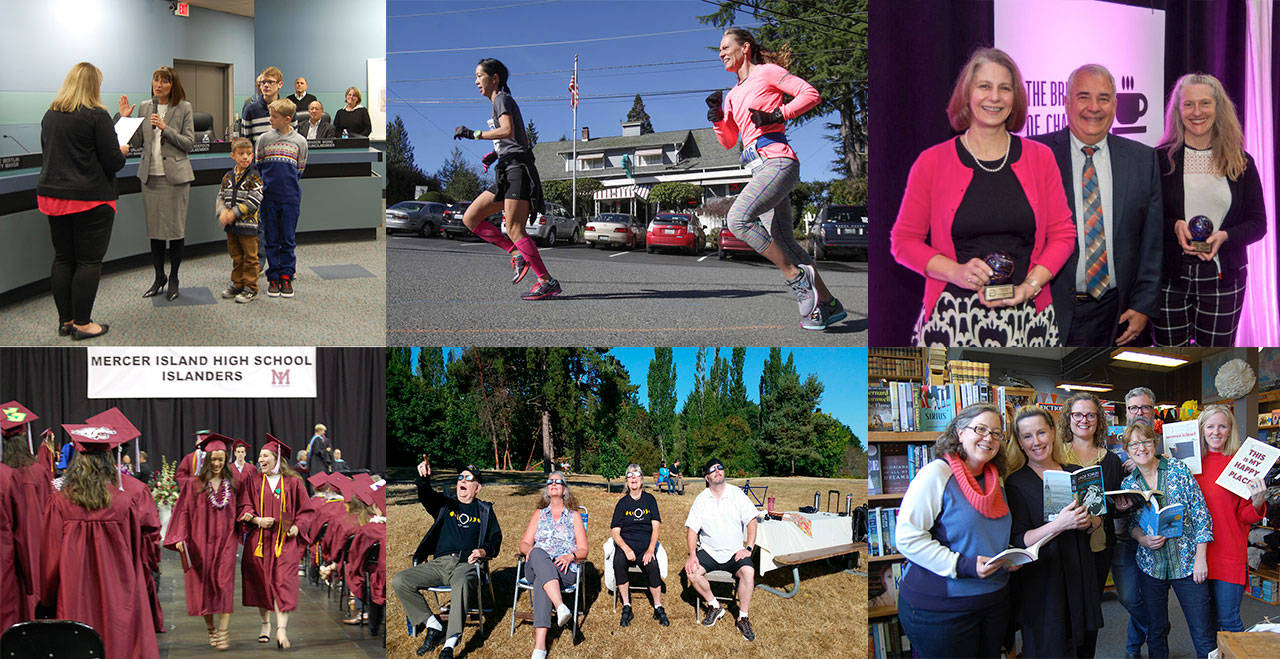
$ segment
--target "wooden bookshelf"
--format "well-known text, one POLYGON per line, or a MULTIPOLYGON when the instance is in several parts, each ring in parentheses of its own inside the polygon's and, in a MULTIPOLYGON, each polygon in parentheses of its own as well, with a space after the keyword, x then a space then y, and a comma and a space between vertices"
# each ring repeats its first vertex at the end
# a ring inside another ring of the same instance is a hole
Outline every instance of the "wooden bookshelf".
POLYGON ((1268 403, 1275 403, 1280 402, 1280 389, 1258 393, 1258 400, 1259 404, 1268 403))
POLYGON ((868 609, 868 618, 871 619, 895 616, 897 615, 897 610, 896 606, 884 606, 882 607, 876 607, 868 609))
POLYGON ((867 497, 869 503, 880 502, 887 502, 898 501, 902 499, 905 493, 901 494, 872 494, 867 497))
POLYGON ((908 432, 876 431, 868 432, 868 443, 926 443, 931 444, 936 441, 940 433, 936 431, 908 432))
POLYGON ((868 556, 868 563, 887 562, 901 560, 905 558, 903 555, 896 553, 883 556, 868 556))

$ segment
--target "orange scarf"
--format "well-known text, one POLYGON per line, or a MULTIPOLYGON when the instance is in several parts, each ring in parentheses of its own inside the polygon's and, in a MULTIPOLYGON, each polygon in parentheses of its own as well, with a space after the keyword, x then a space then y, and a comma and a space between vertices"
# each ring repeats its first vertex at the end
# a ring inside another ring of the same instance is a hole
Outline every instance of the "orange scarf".
POLYGON ((945 457, 967 501, 980 513, 988 519, 997 519, 1010 514, 1000 483, 998 471, 993 463, 987 462, 984 467, 984 476, 985 490, 981 492, 975 478, 956 454, 950 452, 945 457))

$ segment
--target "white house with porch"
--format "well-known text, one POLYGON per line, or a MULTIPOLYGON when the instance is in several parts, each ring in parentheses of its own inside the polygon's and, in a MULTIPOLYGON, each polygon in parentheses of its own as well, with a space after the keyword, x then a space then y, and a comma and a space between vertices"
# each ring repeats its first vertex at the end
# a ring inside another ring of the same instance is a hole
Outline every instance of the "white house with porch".
MULTIPOLYGON (((622 136, 591 138, 588 126, 582 128, 582 139, 578 141, 576 162, 573 156, 574 145, 571 141, 539 142, 534 148, 538 171, 543 181, 571 179, 576 165, 578 180, 589 178, 599 181, 605 187, 594 195, 594 207, 589 213, 614 212, 630 213, 647 221, 657 211, 648 201, 649 191, 654 185, 664 182, 681 182, 701 186, 704 201, 717 197, 736 195, 751 176, 740 164, 740 145, 727 150, 720 145, 711 127, 640 134, 640 122, 621 123, 622 136)), ((698 216, 707 231, 717 230, 724 219, 698 216)))

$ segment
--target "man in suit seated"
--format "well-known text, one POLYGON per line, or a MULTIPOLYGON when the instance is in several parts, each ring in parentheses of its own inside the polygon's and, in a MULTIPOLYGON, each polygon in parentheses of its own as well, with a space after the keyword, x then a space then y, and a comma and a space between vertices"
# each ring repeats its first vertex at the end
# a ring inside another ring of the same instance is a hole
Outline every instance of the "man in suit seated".
POLYGON ((1149 317, 1157 312, 1161 272, 1163 211, 1159 168, 1154 150, 1133 140, 1108 134, 1115 116, 1117 97, 1113 75, 1102 65, 1087 64, 1070 73, 1065 101, 1068 128, 1034 138, 1051 147, 1060 169, 1077 228, 1077 247, 1051 285, 1054 309, 1065 346, 1120 346, 1145 336, 1149 317))
POLYGON ((335 131, 329 119, 325 117, 322 103, 317 100, 311 102, 307 110, 309 120, 301 123, 298 127, 300 134, 309 140, 320 139, 331 139, 335 137, 335 131))

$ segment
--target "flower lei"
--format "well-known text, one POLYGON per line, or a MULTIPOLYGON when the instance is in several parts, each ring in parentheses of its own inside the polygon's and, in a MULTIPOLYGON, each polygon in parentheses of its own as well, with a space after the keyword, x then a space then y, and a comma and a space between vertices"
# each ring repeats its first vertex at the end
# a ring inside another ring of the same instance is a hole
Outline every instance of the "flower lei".
POLYGON ((227 479, 223 479, 222 483, 220 500, 216 498, 213 490, 209 489, 208 497, 211 504, 216 508, 225 508, 230 501, 231 496, 231 487, 227 479))

